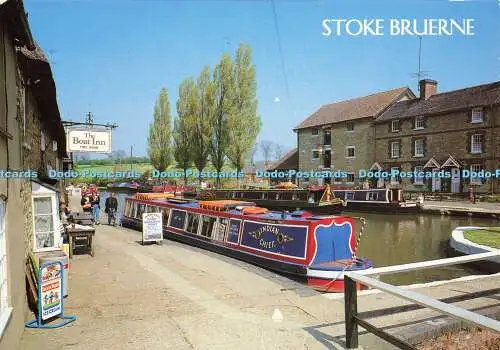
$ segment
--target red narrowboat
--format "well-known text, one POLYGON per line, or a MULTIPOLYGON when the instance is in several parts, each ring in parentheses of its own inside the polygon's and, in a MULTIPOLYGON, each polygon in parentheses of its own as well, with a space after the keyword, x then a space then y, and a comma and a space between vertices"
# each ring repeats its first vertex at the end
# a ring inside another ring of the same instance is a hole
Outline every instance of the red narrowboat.
POLYGON ((138 194, 127 199, 121 222, 122 226, 142 230, 142 214, 149 212, 162 212, 164 237, 216 252, 284 274, 292 275, 305 279, 312 288, 325 292, 343 292, 343 282, 344 272, 369 269, 374 266, 370 260, 355 257, 356 238, 353 218, 341 216, 317 216, 305 211, 287 212, 274 212, 257 206, 252 202, 228 200, 201 201, 186 199, 161 197, 156 194, 138 194))

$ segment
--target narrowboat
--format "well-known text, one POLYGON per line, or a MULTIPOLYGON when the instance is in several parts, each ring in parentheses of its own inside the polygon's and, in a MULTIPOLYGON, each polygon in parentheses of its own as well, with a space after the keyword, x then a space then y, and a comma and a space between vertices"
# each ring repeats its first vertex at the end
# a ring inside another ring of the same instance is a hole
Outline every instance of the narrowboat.
POLYGON ((356 236, 354 232, 354 222, 352 218, 339 216, 317 216, 305 211, 287 212, 274 212, 262 207, 258 207, 252 202, 233 200, 200 201, 183 198, 150 198, 146 193, 127 198, 121 222, 123 226, 142 230, 142 214, 146 212, 162 212, 164 237, 216 252, 272 270, 282 274, 294 276, 305 281, 314 289, 325 292, 343 292, 343 274, 348 271, 357 271, 373 268, 372 262, 366 259, 356 257, 356 236))
POLYGON ((405 200, 402 189, 380 188, 382 189, 334 189, 333 191, 336 197, 343 199, 346 204, 346 210, 372 212, 383 212, 395 214, 398 213, 411 213, 416 212, 420 209, 416 201, 409 201, 405 200))
POLYGON ((195 198, 201 200, 231 200, 250 201, 261 207, 273 210, 286 210, 290 211, 301 210, 309 211, 314 214, 324 214, 328 215, 341 213, 344 207, 344 201, 335 197, 328 186, 320 190, 298 189, 285 189, 281 188, 267 189, 213 189, 203 190, 199 192, 184 192, 184 197, 189 198, 195 198))

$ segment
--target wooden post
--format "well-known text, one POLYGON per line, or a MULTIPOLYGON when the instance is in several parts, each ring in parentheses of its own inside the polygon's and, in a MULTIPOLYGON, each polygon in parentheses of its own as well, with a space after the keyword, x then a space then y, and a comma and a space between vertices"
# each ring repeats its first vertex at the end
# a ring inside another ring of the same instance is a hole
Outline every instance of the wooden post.
POLYGON ((345 311, 345 318, 346 340, 346 345, 348 349, 354 349, 358 347, 358 323, 356 318, 357 316, 357 295, 356 282, 347 276, 344 276, 344 289, 345 311))

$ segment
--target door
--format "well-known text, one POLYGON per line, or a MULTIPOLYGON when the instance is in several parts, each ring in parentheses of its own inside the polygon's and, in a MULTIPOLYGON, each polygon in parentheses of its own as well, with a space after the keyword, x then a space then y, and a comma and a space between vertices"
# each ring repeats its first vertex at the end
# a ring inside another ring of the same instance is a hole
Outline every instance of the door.
POLYGON ((431 179, 432 183, 432 192, 440 192, 441 190, 441 177, 440 179, 437 175, 437 172, 433 172, 433 175, 431 179))
POLYGON ((451 171, 451 176, 452 174, 451 181, 451 192, 454 193, 459 193, 460 191, 460 172, 459 168, 452 168, 451 171))

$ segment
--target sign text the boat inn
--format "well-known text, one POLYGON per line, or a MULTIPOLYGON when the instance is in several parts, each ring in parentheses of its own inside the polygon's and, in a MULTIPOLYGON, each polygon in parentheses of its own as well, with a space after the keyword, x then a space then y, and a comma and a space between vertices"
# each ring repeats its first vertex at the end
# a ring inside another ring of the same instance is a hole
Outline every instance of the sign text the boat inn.
POLYGON ((103 130, 95 131, 97 130, 73 129, 69 129, 66 131, 67 147, 67 152, 84 152, 107 153, 112 153, 111 142, 111 130, 103 130))

